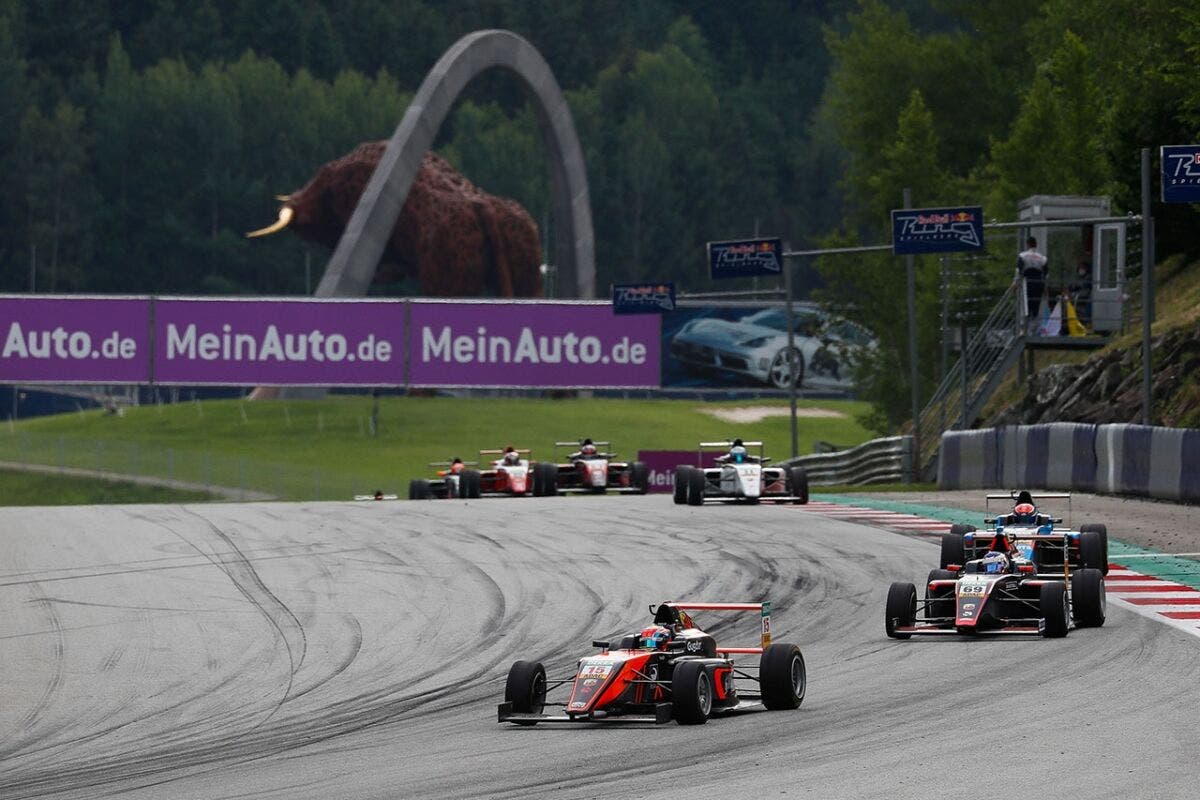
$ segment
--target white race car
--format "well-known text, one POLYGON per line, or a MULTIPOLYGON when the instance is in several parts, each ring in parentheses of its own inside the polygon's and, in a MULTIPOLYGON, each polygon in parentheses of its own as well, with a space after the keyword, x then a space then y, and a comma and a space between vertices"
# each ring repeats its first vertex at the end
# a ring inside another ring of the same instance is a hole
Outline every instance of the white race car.
POLYGON ((769 459, 764 455, 762 441, 743 442, 739 439, 713 442, 700 442, 697 462, 703 465, 705 451, 721 450, 725 453, 715 459, 716 467, 702 467, 683 465, 676 467, 674 478, 674 503, 679 504, 701 505, 706 501, 715 501, 757 503, 762 500, 803 504, 808 502, 808 478, 803 467, 768 466, 769 459), (758 448, 758 455, 751 454, 748 448, 758 448))

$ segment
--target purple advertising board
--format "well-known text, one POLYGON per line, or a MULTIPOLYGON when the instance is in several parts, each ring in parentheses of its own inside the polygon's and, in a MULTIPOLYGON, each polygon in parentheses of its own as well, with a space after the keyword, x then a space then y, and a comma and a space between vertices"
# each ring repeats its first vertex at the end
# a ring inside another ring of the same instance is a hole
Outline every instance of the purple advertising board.
POLYGON ((536 301, 508 303, 416 301, 410 304, 409 347, 409 385, 421 387, 635 388, 658 387, 660 379, 660 319, 658 315, 615 316, 609 303, 536 301))
POLYGON ((672 492, 674 487, 674 469, 680 465, 689 465, 707 467, 715 466, 715 459, 721 452, 704 452, 704 463, 697 464, 697 450, 639 450, 638 459, 648 467, 648 491, 652 493, 661 493, 672 492))
POLYGON ((0 383, 145 383, 149 381, 149 298, 40 296, 36 297, 0 296, 0 383))
POLYGON ((404 306, 403 301, 369 300, 157 299, 154 304, 155 355, 154 381, 161 384, 367 386, 391 386, 404 384, 403 354, 404 306))

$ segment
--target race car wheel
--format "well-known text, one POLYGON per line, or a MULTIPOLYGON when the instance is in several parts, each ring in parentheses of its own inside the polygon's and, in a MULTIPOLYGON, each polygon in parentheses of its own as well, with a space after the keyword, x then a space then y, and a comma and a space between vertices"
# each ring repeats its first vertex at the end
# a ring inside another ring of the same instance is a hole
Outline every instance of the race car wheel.
POLYGON ((557 465, 550 463, 540 462, 532 466, 532 491, 535 496, 557 496, 557 465))
POLYGON ((1093 530, 1079 533, 1078 541, 1080 561, 1080 567, 1084 569, 1096 569, 1103 572, 1106 562, 1103 543, 1098 532, 1093 530))
POLYGON ((1040 612, 1045 621, 1043 635, 1048 638, 1060 638, 1066 636, 1069 628, 1068 603, 1065 582, 1054 581, 1043 584, 1040 589, 1039 604, 1040 612))
POLYGON ((897 627, 904 627, 914 625, 916 616, 916 589, 912 583, 895 582, 890 585, 886 603, 885 632, 890 638, 905 639, 911 638, 911 633, 897 631, 897 627))
POLYGON ((965 564, 965 544, 961 533, 956 533, 952 531, 941 536, 941 551, 939 567, 945 569, 952 564, 961 566, 965 564))
POLYGON ((630 485, 635 489, 637 494, 647 494, 649 486, 649 472, 648 468, 643 462, 635 461, 630 465, 630 485))
POLYGON ((433 495, 430 486, 429 481, 424 479, 414 479, 410 481, 409 490, 409 499, 418 500, 430 499, 433 495))
POLYGON ((1106 576, 1109 570, 1108 557, 1108 538, 1106 525, 1101 523, 1089 523, 1080 525, 1079 529, 1081 533, 1095 532, 1099 536, 1103 553, 1103 566, 1102 571, 1106 576))
POLYGON ((976 532, 977 529, 974 525, 957 523, 951 525, 950 533, 959 535, 960 536, 967 533, 976 532))
POLYGON ((929 584, 936 580, 953 580, 958 577, 954 572, 942 569, 933 569, 928 575, 925 595, 927 602, 925 606, 925 615, 927 619, 942 619, 955 617, 956 611, 956 600, 954 587, 950 586, 930 591, 929 584))
POLYGON ((804 362, 803 357, 799 350, 795 348, 790 349, 791 358, 789 358, 789 349, 785 346, 777 353, 772 361, 768 375, 769 382, 776 388, 785 389, 789 388, 794 374, 794 385, 798 388, 802 385, 804 374, 804 362))
MULTIPOLYGON (((547 687, 546 674, 543 665, 539 662, 521 660, 513 663, 508 674, 505 690, 505 700, 513 703, 513 712, 520 713, 541 714, 544 709, 547 687)), ((533 721, 520 721, 519 724, 537 724, 533 721)))
POLYGON ((1099 627, 1104 624, 1106 613, 1106 595, 1103 574, 1099 569, 1080 569, 1072 575, 1071 608, 1075 623, 1079 627, 1099 627))
POLYGON ((702 662, 685 660, 676 664, 673 671, 671 688, 672 694, 673 716, 680 725, 697 725, 706 723, 711 712, 713 701, 713 688, 711 679, 702 662))
POLYGON ((807 473, 804 467, 798 466, 789 467, 790 494, 796 498, 793 502, 796 504, 807 504, 809 500, 809 490, 807 473))
POLYGON ((698 506, 703 504, 705 494, 706 482, 705 474, 702 469, 697 468, 693 468, 689 471, 688 478, 688 489, 687 500, 688 504, 698 506))
POLYGON ((673 499, 675 504, 687 504, 689 485, 689 474, 692 467, 680 465, 675 468, 674 475, 673 499))
POLYGON ((460 496, 466 499, 476 499, 480 498, 481 492, 481 478, 480 473, 476 470, 464 470, 460 476, 460 496))
POLYGON ((761 655, 759 676, 762 699, 765 706, 771 710, 796 709, 804 699, 806 688, 806 672, 805 663, 800 649, 797 645, 788 643, 776 643, 769 646, 761 655))

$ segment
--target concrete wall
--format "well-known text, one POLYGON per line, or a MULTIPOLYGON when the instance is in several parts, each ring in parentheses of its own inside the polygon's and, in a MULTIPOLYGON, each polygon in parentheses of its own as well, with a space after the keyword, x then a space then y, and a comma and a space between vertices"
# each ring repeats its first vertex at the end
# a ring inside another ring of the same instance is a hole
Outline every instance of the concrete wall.
POLYGON ((1054 423, 967 431, 949 431, 942 435, 938 480, 939 488, 1035 488, 1127 494, 1200 503, 1200 430, 1127 425, 1095 425, 1079 423, 1054 423))

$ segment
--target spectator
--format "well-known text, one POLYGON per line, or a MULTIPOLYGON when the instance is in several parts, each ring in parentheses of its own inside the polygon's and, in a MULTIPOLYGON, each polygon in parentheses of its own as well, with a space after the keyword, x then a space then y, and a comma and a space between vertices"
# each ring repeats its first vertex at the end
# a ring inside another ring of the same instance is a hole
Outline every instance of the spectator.
POLYGON ((1027 319, 1036 325, 1041 302, 1044 291, 1047 271, 1047 257, 1037 251, 1037 239, 1031 236, 1026 240, 1027 249, 1021 252, 1018 256, 1015 280, 1024 279, 1025 283, 1027 303, 1027 319))

